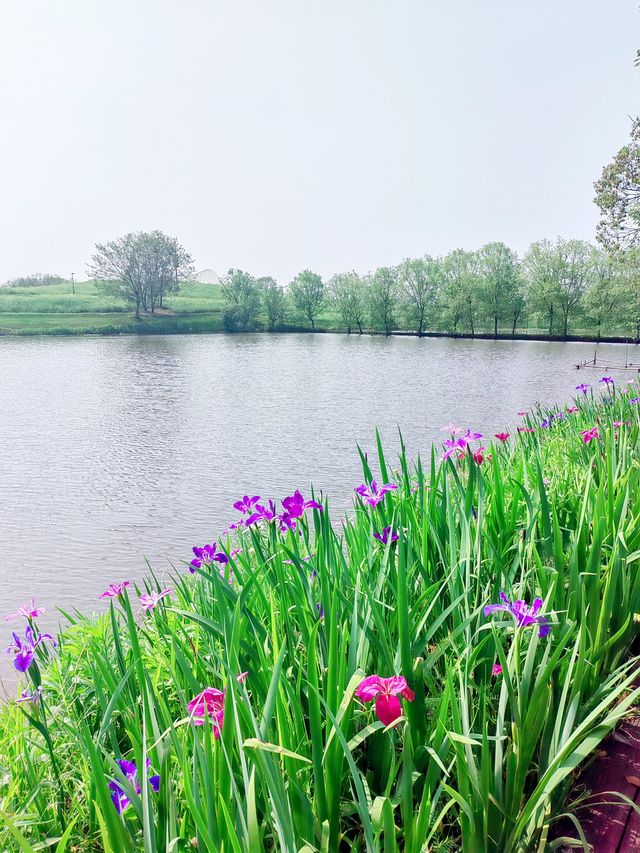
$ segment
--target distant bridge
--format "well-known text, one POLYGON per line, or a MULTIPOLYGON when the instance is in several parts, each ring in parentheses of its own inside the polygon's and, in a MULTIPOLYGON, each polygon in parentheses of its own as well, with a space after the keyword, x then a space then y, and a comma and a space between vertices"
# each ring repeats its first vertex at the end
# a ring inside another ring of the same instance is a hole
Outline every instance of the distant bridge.
POLYGON ((193 280, 196 282, 206 284, 220 284, 221 280, 217 273, 212 269, 208 268, 200 271, 196 273, 193 280))

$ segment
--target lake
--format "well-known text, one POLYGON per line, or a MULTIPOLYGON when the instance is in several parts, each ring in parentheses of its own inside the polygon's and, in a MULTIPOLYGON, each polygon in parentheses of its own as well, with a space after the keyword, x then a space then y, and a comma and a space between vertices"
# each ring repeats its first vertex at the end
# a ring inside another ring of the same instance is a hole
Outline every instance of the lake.
MULTIPOLYGON (((298 487, 307 495, 311 484, 331 497, 334 515, 350 506, 354 486, 362 481, 356 444, 373 451, 376 424, 391 457, 395 459, 398 425, 402 430, 409 453, 428 452, 431 440, 442 440, 441 426, 451 420, 490 435, 517 422, 516 412, 537 402, 567 402, 579 381, 597 381, 601 373, 575 371, 576 362, 593 356, 594 344, 454 340, 332 335, 221 335, 100 338, 0 338, 2 468, 0 472, 0 615, 31 598, 50 609, 44 623, 56 627, 55 606, 104 609, 96 598, 109 582, 142 577, 146 557, 160 573, 190 557, 190 546, 210 541, 237 515, 230 504, 245 492, 280 499, 298 487)), ((598 356, 624 361, 624 345, 601 345, 598 356)))

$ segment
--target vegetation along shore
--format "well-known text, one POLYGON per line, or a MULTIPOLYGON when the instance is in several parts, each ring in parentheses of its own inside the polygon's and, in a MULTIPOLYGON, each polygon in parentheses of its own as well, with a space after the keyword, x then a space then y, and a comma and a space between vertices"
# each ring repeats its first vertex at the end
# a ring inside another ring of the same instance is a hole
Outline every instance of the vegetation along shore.
POLYGON ((0 708, 0 845, 2 849, 76 851, 232 850, 237 851, 431 850, 500 853, 542 848, 555 835, 557 818, 570 813, 576 837, 589 799, 575 785, 578 768, 638 701, 636 642, 640 628, 640 388, 635 380, 618 387, 610 376, 577 386, 575 400, 560 408, 514 413, 517 425, 491 437, 451 422, 425 460, 386 460, 380 440, 376 459, 361 454, 363 481, 354 483, 354 506, 348 517, 333 521, 327 495, 293 493, 278 502, 256 495, 239 496, 217 541, 196 546, 167 583, 150 574, 141 589, 117 576, 100 597, 106 610, 96 618, 64 613, 58 635, 38 631, 43 602, 30 601, 8 616, 7 649, 21 678, 18 698, 0 708))

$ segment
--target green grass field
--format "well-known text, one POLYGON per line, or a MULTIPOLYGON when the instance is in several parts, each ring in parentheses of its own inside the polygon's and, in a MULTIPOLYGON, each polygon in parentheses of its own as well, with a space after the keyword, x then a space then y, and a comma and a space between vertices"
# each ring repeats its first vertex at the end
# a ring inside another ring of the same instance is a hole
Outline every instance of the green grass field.
POLYGON ((135 321, 130 307, 113 297, 103 293, 93 281, 75 283, 75 295, 71 291, 71 285, 67 282, 58 285, 23 288, 0 288, 0 335, 34 335, 39 334, 56 335, 189 332, 220 331, 222 327, 221 316, 222 297, 219 286, 192 282, 184 283, 179 293, 168 296, 166 310, 145 314, 140 322, 135 321))

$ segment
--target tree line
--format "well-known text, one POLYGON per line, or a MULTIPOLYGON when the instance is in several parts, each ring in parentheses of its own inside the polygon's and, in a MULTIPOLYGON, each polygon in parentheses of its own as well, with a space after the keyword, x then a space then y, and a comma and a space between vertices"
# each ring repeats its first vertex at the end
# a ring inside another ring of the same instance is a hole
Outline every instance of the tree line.
POLYGON ((314 331, 320 325, 342 328, 349 333, 375 329, 388 335, 399 329, 422 335, 429 330, 475 335, 478 331, 513 335, 526 321, 540 324, 550 336, 567 337, 572 328, 591 329, 599 336, 605 328, 633 328, 633 333, 640 338, 640 291, 635 260, 628 251, 615 254, 581 240, 556 239, 534 242, 522 258, 502 242, 492 242, 475 251, 456 249, 441 257, 407 258, 398 265, 381 267, 365 276, 353 271, 337 274, 326 280, 308 269, 298 274, 285 289, 270 277, 257 278, 239 269, 229 270, 222 283, 224 300, 223 319, 226 330, 232 331, 266 328, 271 331, 299 324, 314 331))

